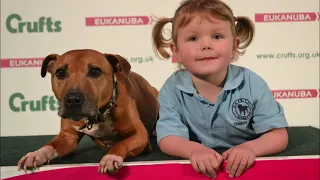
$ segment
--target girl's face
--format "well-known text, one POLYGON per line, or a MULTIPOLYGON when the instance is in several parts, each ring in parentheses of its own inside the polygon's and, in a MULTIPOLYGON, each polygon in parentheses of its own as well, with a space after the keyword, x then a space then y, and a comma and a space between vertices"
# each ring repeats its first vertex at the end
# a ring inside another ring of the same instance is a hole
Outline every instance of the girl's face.
POLYGON ((234 39, 231 29, 231 24, 227 21, 225 21, 212 17, 210 19, 206 18, 198 17, 192 20, 187 26, 179 28, 177 32, 177 44, 172 44, 171 49, 178 62, 183 64, 183 65, 190 73, 203 76, 212 75, 223 72, 227 69, 228 65, 233 59, 235 56, 238 44, 238 41, 234 39))

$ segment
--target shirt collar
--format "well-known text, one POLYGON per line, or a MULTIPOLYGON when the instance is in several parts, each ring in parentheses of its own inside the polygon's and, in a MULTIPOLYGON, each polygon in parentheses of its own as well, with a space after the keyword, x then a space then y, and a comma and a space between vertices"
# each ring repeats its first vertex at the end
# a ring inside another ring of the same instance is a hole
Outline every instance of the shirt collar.
MULTIPOLYGON (((227 77, 223 90, 231 90, 237 88, 243 81, 243 74, 242 70, 238 67, 234 65, 231 64, 228 66, 227 77)), ((182 70, 181 69, 182 73, 178 73, 177 77, 176 86, 177 88, 186 93, 188 93, 192 94, 196 93, 196 90, 193 84, 190 74, 186 70, 182 70)))

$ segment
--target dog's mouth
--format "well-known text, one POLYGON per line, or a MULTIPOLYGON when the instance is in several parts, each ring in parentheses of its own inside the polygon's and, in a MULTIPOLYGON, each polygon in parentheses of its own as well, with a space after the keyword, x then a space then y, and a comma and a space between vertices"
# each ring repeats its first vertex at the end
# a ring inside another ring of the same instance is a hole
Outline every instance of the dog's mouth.
POLYGON ((86 111, 81 108, 75 109, 77 108, 63 108, 61 107, 58 112, 58 114, 60 117, 76 121, 80 121, 86 119, 91 119, 96 116, 99 112, 97 110, 93 110, 93 109, 89 111, 86 111))
POLYGON ((91 101, 87 100, 80 104, 73 105, 68 105, 67 102, 65 102, 61 103, 58 109, 58 115, 63 118, 68 119, 75 121, 78 121, 90 119, 90 121, 95 118, 96 118, 99 113, 99 111, 96 105, 91 101))
POLYGON ((60 117, 67 119, 69 119, 75 121, 88 120, 90 118, 91 119, 95 117, 93 116, 85 115, 81 115, 79 114, 77 115, 63 115, 60 117))
POLYGON ((87 122, 94 124, 96 124, 103 121, 103 117, 101 113, 99 112, 93 114, 92 113, 88 114, 82 114, 78 113, 72 114, 65 114, 59 115, 63 118, 68 119, 75 121, 80 121, 85 120, 87 122))
POLYGON ((69 107, 65 104, 63 104, 59 107, 58 114, 60 117, 74 121, 84 121, 85 123, 79 130, 86 128, 90 130, 93 124, 98 124, 105 121, 105 117, 109 116, 112 110, 112 108, 109 104, 100 109, 91 102, 87 101, 89 102, 84 103, 84 105, 79 107, 69 107))
POLYGON ((84 114, 65 115, 61 115, 62 118, 69 119, 75 121, 85 121, 85 124, 81 127, 78 129, 81 130, 87 127, 89 129, 91 129, 90 125, 91 126, 95 124, 98 124, 104 121, 104 117, 103 116, 100 112, 94 115, 84 114))

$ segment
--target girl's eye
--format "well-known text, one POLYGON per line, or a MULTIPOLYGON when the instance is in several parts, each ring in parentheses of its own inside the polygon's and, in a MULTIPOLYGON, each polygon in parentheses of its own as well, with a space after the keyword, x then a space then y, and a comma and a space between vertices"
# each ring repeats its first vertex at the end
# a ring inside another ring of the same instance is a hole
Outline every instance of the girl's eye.
POLYGON ((191 37, 187 40, 190 41, 196 41, 198 39, 194 36, 192 37, 191 37))
POLYGON ((213 35, 213 38, 216 39, 221 39, 223 37, 220 35, 213 35))

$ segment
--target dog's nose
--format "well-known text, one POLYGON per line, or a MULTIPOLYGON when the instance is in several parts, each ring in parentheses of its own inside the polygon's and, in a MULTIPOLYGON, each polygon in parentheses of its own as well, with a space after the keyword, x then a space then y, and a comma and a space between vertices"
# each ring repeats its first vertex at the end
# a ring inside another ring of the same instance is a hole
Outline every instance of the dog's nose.
POLYGON ((75 106, 79 105, 78 106, 83 104, 84 98, 82 94, 80 93, 69 93, 68 95, 67 93, 66 100, 66 105, 71 106, 75 106))

